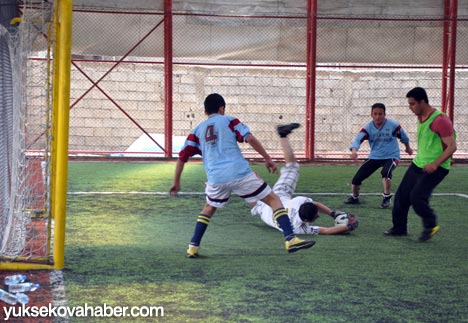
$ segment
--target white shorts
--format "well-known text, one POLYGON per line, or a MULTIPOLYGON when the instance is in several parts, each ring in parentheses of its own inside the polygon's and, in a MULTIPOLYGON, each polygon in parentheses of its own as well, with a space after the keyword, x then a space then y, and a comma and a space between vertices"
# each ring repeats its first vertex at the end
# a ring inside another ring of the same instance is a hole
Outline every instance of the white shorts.
POLYGON ((207 204, 217 208, 224 207, 227 203, 232 193, 233 193, 244 199, 248 203, 254 203, 264 198, 270 194, 272 190, 266 183, 264 180, 259 177, 253 171, 252 173, 239 180, 220 184, 212 184, 206 183, 206 187, 205 191, 207 204))
POLYGON ((273 187, 273 192, 281 198, 286 198, 291 199, 295 192, 299 177, 299 171, 300 165, 296 162, 291 162, 286 164, 282 167, 280 172, 280 176, 273 187))

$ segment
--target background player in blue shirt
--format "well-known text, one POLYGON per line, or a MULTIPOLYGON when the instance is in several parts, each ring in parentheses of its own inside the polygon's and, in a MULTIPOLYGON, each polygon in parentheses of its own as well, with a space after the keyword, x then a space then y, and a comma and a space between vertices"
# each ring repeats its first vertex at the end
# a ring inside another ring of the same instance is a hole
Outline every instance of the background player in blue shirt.
POLYGON ((371 151, 367 159, 360 167, 352 179, 352 196, 345 201, 345 204, 360 204, 359 199, 360 187, 363 181, 373 174, 378 168, 382 168, 381 172, 383 187, 383 194, 381 208, 389 208, 391 200, 391 185, 392 173, 399 163, 400 157, 400 149, 398 139, 405 145, 405 151, 411 156, 413 151, 409 143, 409 138, 398 122, 387 118, 385 105, 381 103, 375 103, 371 109, 371 116, 373 120, 368 123, 363 127, 350 146, 351 156, 352 159, 357 159, 357 153, 363 141, 368 140, 371 151))
MULTIPOLYGON (((316 241, 299 239, 294 234, 289 217, 280 199, 272 190, 250 167, 247 161, 243 157, 237 142, 246 142, 265 159, 265 164, 269 171, 277 172, 277 167, 258 139, 254 137, 247 126, 234 117, 225 115, 225 101, 221 95, 214 93, 207 96, 204 102, 205 114, 209 117, 197 126, 188 136, 180 153, 177 163, 173 183, 169 190, 171 194, 176 194, 181 189, 180 180, 184 165, 190 157, 198 154, 202 156, 207 179, 205 191, 206 197, 206 203, 197 219, 195 230, 187 250, 187 257, 192 258, 198 257, 200 243, 209 223, 217 208, 224 207, 233 193, 241 197, 248 203, 254 203, 260 200, 269 205, 273 210, 273 216, 281 228, 285 237, 285 248, 289 253, 312 247, 316 241)), ((289 133, 292 129, 284 129, 289 133)))

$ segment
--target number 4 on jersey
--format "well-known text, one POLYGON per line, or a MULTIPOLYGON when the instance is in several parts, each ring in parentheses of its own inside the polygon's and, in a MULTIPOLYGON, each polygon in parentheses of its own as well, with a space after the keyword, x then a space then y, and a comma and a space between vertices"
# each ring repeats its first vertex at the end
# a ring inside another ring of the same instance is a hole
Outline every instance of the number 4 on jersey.
POLYGON ((205 132, 205 142, 208 143, 215 144, 217 140, 217 136, 214 130, 214 125, 208 125, 205 132))

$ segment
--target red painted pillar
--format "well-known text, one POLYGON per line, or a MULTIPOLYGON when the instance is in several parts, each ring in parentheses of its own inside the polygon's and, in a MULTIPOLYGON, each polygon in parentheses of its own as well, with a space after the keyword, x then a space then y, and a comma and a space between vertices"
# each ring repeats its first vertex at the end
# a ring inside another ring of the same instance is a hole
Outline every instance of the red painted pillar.
POLYGON ((443 39, 443 54, 442 61, 443 59, 442 66, 442 93, 441 110, 446 113, 447 101, 447 90, 448 68, 448 54, 450 34, 449 32, 450 30, 450 0, 444 0, 444 16, 443 39))
POLYGON ((448 97, 449 98, 448 107, 448 115, 452 122, 454 122, 454 100, 455 78, 456 56, 456 40, 457 30, 458 16, 457 18, 458 10, 457 12, 458 6, 458 0, 452 0, 451 5, 451 38, 449 52, 450 58, 450 67, 449 65, 450 73, 448 97))
POLYGON ((456 40, 458 17, 458 0, 445 0, 444 5, 444 28, 443 51, 442 98, 442 111, 446 113, 453 123, 454 115, 454 93, 455 85, 456 53, 456 40))
POLYGON ((306 134, 305 157, 312 160, 315 156, 315 107, 316 85, 316 56, 317 34, 317 0, 307 0, 307 36, 306 59, 306 134))
POLYGON ((164 3, 164 88, 165 116, 164 124, 165 144, 164 146, 165 150, 165 157, 172 157, 173 144, 172 140, 173 134, 173 88, 172 84, 173 78, 173 50, 172 43, 173 39, 172 30, 172 0, 165 0, 164 3))

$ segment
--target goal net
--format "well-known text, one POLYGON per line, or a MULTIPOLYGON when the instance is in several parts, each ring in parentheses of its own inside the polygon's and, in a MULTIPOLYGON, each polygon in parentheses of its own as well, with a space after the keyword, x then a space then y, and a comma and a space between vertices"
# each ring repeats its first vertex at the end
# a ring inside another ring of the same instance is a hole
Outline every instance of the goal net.
POLYGON ((13 18, 9 25, 2 23, 0 30, 1 73, 0 78, 1 97, 0 144, 2 151, 0 155, 0 183, 1 187, 0 204, 0 261, 5 262, 18 262, 51 263, 52 230, 50 173, 52 168, 52 137, 53 132, 52 83, 54 30, 52 22, 54 7, 50 2, 40 1, 24 1, 18 12, 22 18, 13 18))

